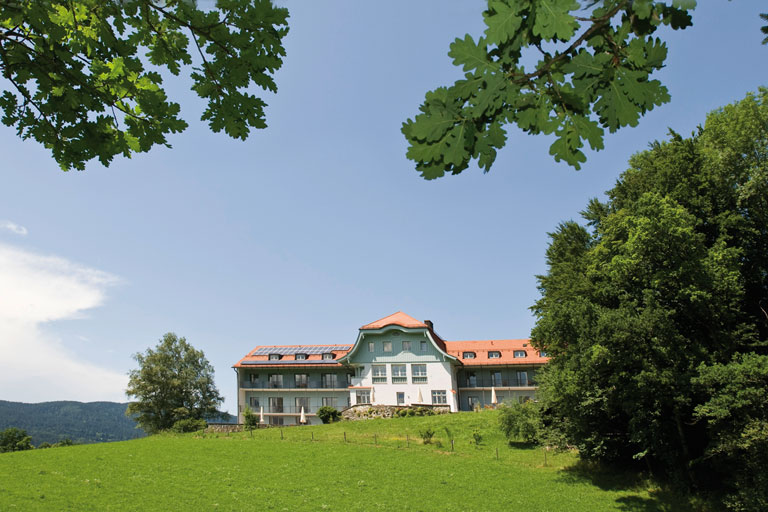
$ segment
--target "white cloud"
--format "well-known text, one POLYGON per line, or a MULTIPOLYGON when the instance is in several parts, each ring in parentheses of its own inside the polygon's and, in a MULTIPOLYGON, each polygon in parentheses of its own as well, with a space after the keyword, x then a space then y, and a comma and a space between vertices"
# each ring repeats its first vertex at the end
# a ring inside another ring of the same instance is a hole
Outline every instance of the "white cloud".
POLYGON ((11 221, 5 220, 0 220, 0 229, 8 230, 16 234, 24 236, 28 234, 28 230, 24 227, 17 224, 11 221))
POLYGON ((0 243, 0 399, 33 402, 64 399, 85 401, 104 400, 124 401, 127 376, 119 372, 76 359, 58 337, 43 330, 43 326, 48 322, 79 317, 87 310, 98 307, 105 301, 105 288, 119 281, 116 277, 104 272, 76 264, 61 258, 41 255, 0 243))

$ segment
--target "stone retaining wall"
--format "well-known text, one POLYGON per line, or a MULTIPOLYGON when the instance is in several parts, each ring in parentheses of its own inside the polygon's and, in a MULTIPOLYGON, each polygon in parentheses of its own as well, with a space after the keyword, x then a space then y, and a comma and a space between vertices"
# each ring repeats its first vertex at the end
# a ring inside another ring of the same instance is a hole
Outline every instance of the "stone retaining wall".
POLYGON ((222 433, 241 432, 243 429, 243 425, 237 424, 217 424, 209 424, 205 431, 207 433, 222 433))
MULTIPOLYGON (((342 412, 342 418, 346 420, 360 420, 376 418, 390 418, 398 416, 399 411, 412 409, 415 410, 430 410, 437 414, 445 414, 450 413, 450 407, 446 405, 438 406, 429 405, 417 406, 399 406, 377 405, 368 405, 362 404, 349 407, 342 412)), ((417 413, 414 415, 425 415, 417 413)))

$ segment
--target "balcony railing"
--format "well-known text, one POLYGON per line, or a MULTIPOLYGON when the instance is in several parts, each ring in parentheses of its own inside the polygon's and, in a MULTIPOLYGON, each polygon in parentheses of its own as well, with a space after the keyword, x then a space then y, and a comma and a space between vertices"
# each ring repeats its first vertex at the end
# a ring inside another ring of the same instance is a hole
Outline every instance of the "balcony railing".
POLYGON ((299 383, 287 382, 282 383, 263 381, 247 381, 241 383, 241 388, 248 389, 347 389, 346 385, 340 387, 339 382, 332 383, 322 382, 299 383))
MULTIPOLYGON (((301 411, 301 406, 290 405, 278 406, 272 405, 274 406, 264 406, 264 414, 293 414, 300 415, 301 411)), ((304 410, 305 414, 314 414, 316 407, 308 406, 304 406, 304 410)), ((260 411, 259 412, 259 407, 253 412, 258 415, 260 411)))
POLYGON ((481 387, 536 387, 536 383, 531 379, 481 379, 466 380, 460 380, 460 387, 470 388, 481 387))

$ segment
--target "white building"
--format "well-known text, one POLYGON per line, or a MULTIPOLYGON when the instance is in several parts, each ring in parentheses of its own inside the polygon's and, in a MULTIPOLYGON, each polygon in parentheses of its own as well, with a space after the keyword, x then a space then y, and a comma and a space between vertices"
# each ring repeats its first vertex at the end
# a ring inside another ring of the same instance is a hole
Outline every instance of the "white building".
POLYGON ((491 404, 494 395, 499 403, 505 400, 524 400, 533 398, 535 393, 535 370, 547 362, 547 357, 530 347, 529 340, 444 341, 435 331, 431 321, 421 322, 402 312, 391 315, 361 327, 354 345, 313 345, 257 346, 235 365, 238 384, 238 419, 242 423, 244 408, 249 407, 258 414, 263 411, 266 422, 275 425, 298 423, 302 409, 308 423, 319 423, 315 413, 319 407, 326 405, 340 410, 359 404, 403 406, 447 406, 454 412, 491 404))

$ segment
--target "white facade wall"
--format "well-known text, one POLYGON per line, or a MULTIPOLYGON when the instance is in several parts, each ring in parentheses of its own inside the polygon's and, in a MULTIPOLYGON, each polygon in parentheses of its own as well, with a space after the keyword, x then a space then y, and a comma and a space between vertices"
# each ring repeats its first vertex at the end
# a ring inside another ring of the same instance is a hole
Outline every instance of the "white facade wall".
POLYGON ((350 391, 350 400, 353 405, 357 403, 357 393, 367 391, 371 393, 371 405, 397 405, 397 393, 405 393, 405 406, 432 404, 432 391, 444 391, 446 398, 446 405, 450 406, 452 412, 458 411, 458 405, 455 391, 456 387, 455 373, 451 362, 425 362, 427 369, 427 383, 413 383, 412 365, 417 363, 378 363, 362 364, 358 366, 361 376, 353 378, 352 383, 353 387, 350 391), (407 383, 392 383, 392 364, 405 365, 406 369, 407 383), (387 383, 373 383, 372 365, 387 366, 387 383), (421 400, 418 399, 421 392, 421 400))

